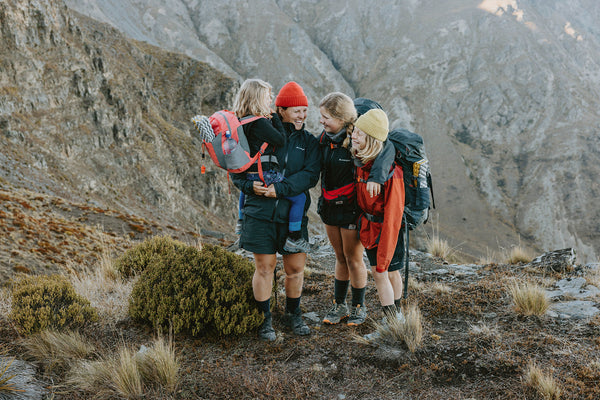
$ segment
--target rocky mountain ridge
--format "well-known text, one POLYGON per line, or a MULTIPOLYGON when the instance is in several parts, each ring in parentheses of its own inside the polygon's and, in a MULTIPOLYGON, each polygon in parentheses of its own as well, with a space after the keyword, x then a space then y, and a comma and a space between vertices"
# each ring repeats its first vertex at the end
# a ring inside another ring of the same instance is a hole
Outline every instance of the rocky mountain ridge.
MULTIPOLYGON (((410 128, 424 135, 432 161, 439 212, 439 230, 458 247, 465 246, 478 253, 519 242, 543 250, 573 245, 585 259, 594 260, 599 251, 598 220, 600 209, 593 203, 598 193, 600 116, 596 106, 600 92, 600 36, 595 23, 600 16, 600 5, 590 0, 577 0, 567 5, 560 1, 452 0, 441 3, 422 0, 378 2, 377 8, 365 2, 262 0, 249 4, 243 1, 185 0, 109 2, 66 0, 70 6, 113 25, 128 35, 211 62, 223 71, 233 69, 239 77, 261 76, 278 87, 291 78, 305 85, 312 107, 331 89, 379 100, 391 116, 392 125, 410 128), (200 49, 211 56, 199 55, 200 49)), ((317 132, 317 111, 313 108, 310 127, 317 132)))
MULTIPOLYGON (((432 165, 437 210, 427 232, 433 227, 457 249, 478 256, 520 243, 540 251, 575 246, 581 261, 594 261, 598 252, 598 207, 593 203, 598 191, 598 70, 598 4, 585 0, 573 2, 568 8, 557 1, 447 1, 443 7, 427 1, 384 1, 377 8, 351 2, 340 8, 336 2, 286 1, 245 3, 188 0, 100 2, 89 0, 75 2, 22 0, 0 5, 2 33, 0 72, 1 187, 30 190, 155 221, 161 226, 181 227, 185 231, 215 230, 231 234, 235 205, 225 175, 204 161, 191 135, 190 116, 229 106, 240 78, 260 75, 276 87, 293 78, 305 86, 311 105, 310 130, 318 130, 316 107, 321 96, 334 89, 379 100, 388 111, 394 126, 406 126, 424 135, 432 165), (125 37, 119 32, 67 8, 65 4, 113 25, 129 36, 177 51, 172 53, 125 37), (193 61, 182 53, 207 62, 193 61), (208 173, 200 174, 204 162, 208 173)), ((317 217, 312 229, 321 227, 317 217)))
POLYGON ((6 270, 25 268, 32 271, 63 266, 69 261, 91 266, 100 254, 98 246, 104 241, 111 250, 123 249, 128 239, 167 232, 192 240, 219 230, 225 233, 233 218, 234 203, 229 191, 226 174, 201 159, 201 147, 190 135, 188 115, 198 112, 205 112, 230 101, 238 82, 203 63, 125 37, 116 30, 66 8, 62 1, 20 0, 0 3, 0 183, 3 242, 1 261, 6 270), (76 246, 83 246, 79 255, 76 246), (200 170, 205 163, 206 173, 200 170))

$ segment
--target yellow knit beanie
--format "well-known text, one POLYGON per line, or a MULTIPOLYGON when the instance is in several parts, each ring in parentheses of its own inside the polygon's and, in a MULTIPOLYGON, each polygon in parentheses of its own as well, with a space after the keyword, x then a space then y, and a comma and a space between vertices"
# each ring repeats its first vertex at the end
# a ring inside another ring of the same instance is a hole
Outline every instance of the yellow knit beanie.
POLYGON ((388 119, 386 113, 380 109, 371 109, 359 117, 355 124, 356 127, 368 135, 378 140, 383 141, 387 139, 389 127, 388 119))

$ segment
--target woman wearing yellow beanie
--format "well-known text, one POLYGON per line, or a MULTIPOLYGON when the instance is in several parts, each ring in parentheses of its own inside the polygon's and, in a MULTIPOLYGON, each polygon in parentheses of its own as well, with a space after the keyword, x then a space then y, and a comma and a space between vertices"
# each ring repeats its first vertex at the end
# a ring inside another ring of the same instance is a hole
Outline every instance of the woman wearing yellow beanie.
MULTIPOLYGON (((389 125, 386 113, 379 109, 373 109, 368 111, 357 120, 352 135, 352 153, 355 158, 357 182, 357 202, 362 212, 359 218, 360 240, 365 248, 370 262, 380 301, 386 320, 394 318, 404 322, 404 317, 394 304, 394 299, 401 297, 402 289, 402 281, 399 272, 402 266, 403 250, 403 245, 399 240, 400 233, 402 226, 402 217, 404 209, 404 191, 403 172, 401 167, 395 164, 391 168, 388 179, 384 184, 380 193, 372 196, 367 189, 367 182, 374 160, 381 152, 388 135, 389 125)), ((377 338, 377 332, 366 336, 367 340, 377 338)))

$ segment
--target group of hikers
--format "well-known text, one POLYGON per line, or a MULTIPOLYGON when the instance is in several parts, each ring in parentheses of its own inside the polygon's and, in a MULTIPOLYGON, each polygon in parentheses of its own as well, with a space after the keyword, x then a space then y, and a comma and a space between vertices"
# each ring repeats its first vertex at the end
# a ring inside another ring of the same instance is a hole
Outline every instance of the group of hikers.
MULTIPOLYGON (((388 143, 389 124, 387 115, 376 101, 364 98, 353 99, 340 92, 329 93, 319 103, 321 134, 316 137, 305 129, 309 101, 300 85, 292 81, 285 84, 275 97, 275 111, 272 107, 273 91, 271 84, 259 79, 244 80, 236 97, 233 110, 239 119, 251 116, 263 116, 243 126, 252 155, 258 152, 264 142, 268 144, 258 162, 244 172, 231 175, 233 183, 240 189, 239 218, 236 230, 240 234, 239 246, 253 254, 255 266, 252 285, 257 307, 264 315, 264 321, 258 331, 259 339, 266 341, 277 340, 273 325, 270 301, 278 253, 282 255, 285 278, 286 303, 282 322, 297 335, 310 335, 310 329, 303 320, 300 305, 308 244, 307 214, 311 201, 309 190, 321 180, 321 189, 317 208, 335 255, 334 302, 322 321, 327 324, 337 324, 344 321, 349 325, 360 325, 368 318, 365 303, 367 271, 363 258, 365 249, 370 264, 385 322, 391 319, 405 320, 400 308, 403 284, 400 272, 404 251, 402 220, 404 205, 403 169, 394 162, 395 152, 393 145, 388 143), (349 287, 351 293, 349 305, 347 299, 349 287)), ((366 337, 371 340, 379 335, 376 331, 366 337)))

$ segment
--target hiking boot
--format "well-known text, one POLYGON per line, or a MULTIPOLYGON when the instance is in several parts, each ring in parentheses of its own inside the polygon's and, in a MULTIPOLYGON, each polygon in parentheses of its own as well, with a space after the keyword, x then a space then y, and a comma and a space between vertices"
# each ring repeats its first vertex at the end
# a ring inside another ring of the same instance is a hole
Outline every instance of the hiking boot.
POLYGON ((356 326, 361 324, 365 322, 367 316, 366 307, 363 305, 358 304, 358 305, 352 307, 352 310, 348 319, 347 324, 349 326, 356 326))
POLYGON ((310 335, 310 329, 305 323, 302 318, 301 312, 298 310, 297 312, 293 313, 286 312, 283 316, 282 322, 286 326, 292 329, 292 332, 296 335, 301 336, 310 335))
POLYGON ((235 230, 235 234, 240 235, 242 232, 242 219, 238 219, 236 225, 235 230))
POLYGON ((265 318, 258 330, 258 336, 260 340, 265 341, 276 341, 276 335, 275 331, 272 326, 272 317, 270 314, 269 316, 265 316, 265 318))
POLYGON ((344 318, 348 317, 349 313, 346 303, 337 304, 334 300, 333 306, 327 313, 323 320, 324 323, 331 324, 337 324, 344 318))
POLYGON ((288 237, 284 245, 283 250, 290 253, 307 253, 310 249, 310 245, 308 241, 303 238, 295 239, 288 237))

